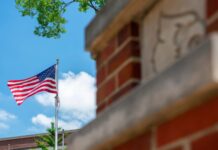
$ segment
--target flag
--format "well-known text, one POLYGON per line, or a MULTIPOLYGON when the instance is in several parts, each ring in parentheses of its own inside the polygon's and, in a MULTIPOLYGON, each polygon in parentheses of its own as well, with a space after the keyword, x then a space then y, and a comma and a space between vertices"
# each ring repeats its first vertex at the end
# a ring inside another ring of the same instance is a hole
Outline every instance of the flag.
POLYGON ((17 104, 20 105, 24 102, 24 100, 33 95, 43 91, 51 93, 57 94, 56 82, 55 78, 56 72, 56 65, 54 65, 50 67, 38 74, 29 78, 21 80, 9 80, 8 82, 8 86, 13 95, 14 99, 15 99, 17 104))

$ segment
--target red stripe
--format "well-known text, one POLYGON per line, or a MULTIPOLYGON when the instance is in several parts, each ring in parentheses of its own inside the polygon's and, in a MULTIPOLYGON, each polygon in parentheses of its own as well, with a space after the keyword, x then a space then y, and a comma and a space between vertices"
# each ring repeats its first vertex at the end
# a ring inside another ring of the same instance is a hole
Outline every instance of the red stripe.
POLYGON ((16 83, 10 84, 9 85, 10 80, 9 82, 8 80, 8 86, 13 86, 27 83, 35 80, 39 78, 33 78, 30 80, 18 83, 14 82, 16 83))
POLYGON ((44 92, 45 91, 50 93, 57 94, 57 92, 49 89, 44 88, 46 89, 44 89, 38 90, 31 94, 27 96, 22 99, 19 99, 15 98, 15 100, 19 102, 20 101, 22 101, 28 98, 28 97, 32 97, 31 96, 41 92, 44 92))
POLYGON ((31 78, 27 80, 24 80, 23 82, 19 82, 9 83, 12 81, 8 81, 8 86, 17 85, 27 83, 35 80, 39 78, 35 77, 32 77, 32 80, 31 78), (30 81, 30 79, 31 79, 31 80, 30 81))
POLYGON ((19 82, 27 80, 32 78, 36 76, 33 76, 25 79, 19 80, 10 80, 7 82, 19 82))
MULTIPOLYGON (((26 97, 23 99, 22 99, 16 100, 16 97, 15 100, 17 101, 21 101, 24 100, 23 101, 27 98, 37 93, 45 91, 45 92, 54 93, 52 94, 57 94, 57 91, 55 92, 51 90, 47 89, 43 89, 36 91, 30 95, 26 97)), ((24 102, 20 103, 19 105, 23 103, 24 102)))
MULTIPOLYGON (((36 86, 28 89, 19 90, 15 90, 21 92, 34 89, 35 88, 38 86, 42 85, 43 83, 48 82, 52 84, 56 84, 56 82, 52 80, 48 79, 45 80, 41 82, 35 83, 36 86)), ((29 86, 33 86, 34 84, 33 85, 31 84, 32 85, 18 86, 16 88, 24 88, 25 88, 29 86)), ((16 89, 15 88, 14 86, 13 88, 8 87, 12 90, 12 89, 16 89)), ((16 91, 11 91, 13 93, 16 91)))
MULTIPOLYGON (((21 90, 19 90, 13 91, 13 94, 25 92, 30 91, 36 88, 36 87, 27 89, 21 90)), ((47 87, 51 86, 52 89, 53 87, 53 85, 45 84, 43 85, 39 84, 42 85, 38 87, 41 88, 39 87, 45 86, 49 86, 47 87)), ((54 84, 54 88, 57 88, 55 86, 57 85, 54 84)))
POLYGON ((17 102, 18 107, 19 106, 25 101, 23 101, 20 103, 17 102))
MULTIPOLYGON (((32 92, 36 91, 40 88, 47 87, 45 88, 50 88, 46 85, 49 85, 48 82, 45 82, 46 80, 42 83, 41 83, 36 86, 31 90, 30 89, 27 95, 31 94, 32 92)), ((14 96, 15 95, 17 94, 13 92, 14 96)), ((56 89, 56 88, 57 87, 53 88, 56 89)), ((18 96, 16 97, 21 97, 19 96, 18 96)), ((48 79, 47 81, 49 81, 48 79)), ((54 86, 55 86, 55 85, 54 84, 54 86)))
POLYGON ((23 94, 15 94, 19 92, 17 92, 13 91, 14 98, 16 96, 25 96, 34 91, 42 87, 48 87, 53 89, 57 89, 56 88, 55 84, 54 86, 47 84, 43 85, 42 85, 36 88, 31 88, 35 90, 31 90, 29 93, 23 94))
POLYGON ((24 85, 20 85, 16 86, 18 85, 14 86, 9 86, 10 89, 21 88, 29 86, 32 86, 37 84, 41 82, 39 81, 38 81, 24 85))

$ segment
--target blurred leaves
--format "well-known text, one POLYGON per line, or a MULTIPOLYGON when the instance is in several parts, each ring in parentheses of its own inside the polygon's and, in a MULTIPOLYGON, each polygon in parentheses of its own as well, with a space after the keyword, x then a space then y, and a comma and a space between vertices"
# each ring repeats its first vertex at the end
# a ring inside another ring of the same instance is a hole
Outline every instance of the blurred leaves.
POLYGON ((38 23, 34 31, 35 34, 43 37, 52 38, 59 38, 62 34, 66 32, 64 25, 67 22, 63 15, 66 11, 67 6, 68 6, 74 3, 78 3, 79 5, 79 11, 84 12, 85 12, 89 9, 93 9, 96 13, 105 3, 105 0, 73 0, 69 1, 59 0, 16 0, 16 6, 19 11, 22 15, 23 16, 29 16, 36 19, 38 23))

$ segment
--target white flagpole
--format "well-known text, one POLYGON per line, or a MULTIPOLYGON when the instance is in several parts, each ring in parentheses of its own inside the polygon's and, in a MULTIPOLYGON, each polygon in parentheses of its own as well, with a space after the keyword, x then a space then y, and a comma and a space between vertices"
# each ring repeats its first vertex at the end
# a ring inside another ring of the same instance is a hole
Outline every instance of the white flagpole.
POLYGON ((58 83, 58 71, 59 59, 57 59, 56 62, 56 77, 55 75, 56 79, 56 82, 57 94, 55 98, 55 150, 58 150, 58 114, 59 102, 59 98, 58 83))
POLYGON ((64 145, 65 147, 64 142, 65 142, 64 139, 65 141, 64 136, 64 129, 62 129, 62 150, 64 150, 64 145))

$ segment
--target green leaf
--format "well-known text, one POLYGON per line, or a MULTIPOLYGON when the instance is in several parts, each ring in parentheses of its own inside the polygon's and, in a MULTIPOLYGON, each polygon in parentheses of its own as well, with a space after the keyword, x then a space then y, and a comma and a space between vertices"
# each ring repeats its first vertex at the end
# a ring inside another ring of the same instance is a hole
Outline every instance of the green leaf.
POLYGON ((66 7, 74 3, 79 3, 79 11, 84 12, 91 8, 97 12, 105 3, 105 0, 72 0, 67 2, 63 0, 16 0, 16 7, 23 17, 24 16, 29 16, 36 19, 38 23, 38 24, 35 28, 34 33, 39 36, 50 38, 59 38, 62 34, 66 32, 66 30, 64 27, 67 21, 66 20, 63 16, 66 11, 66 7))

